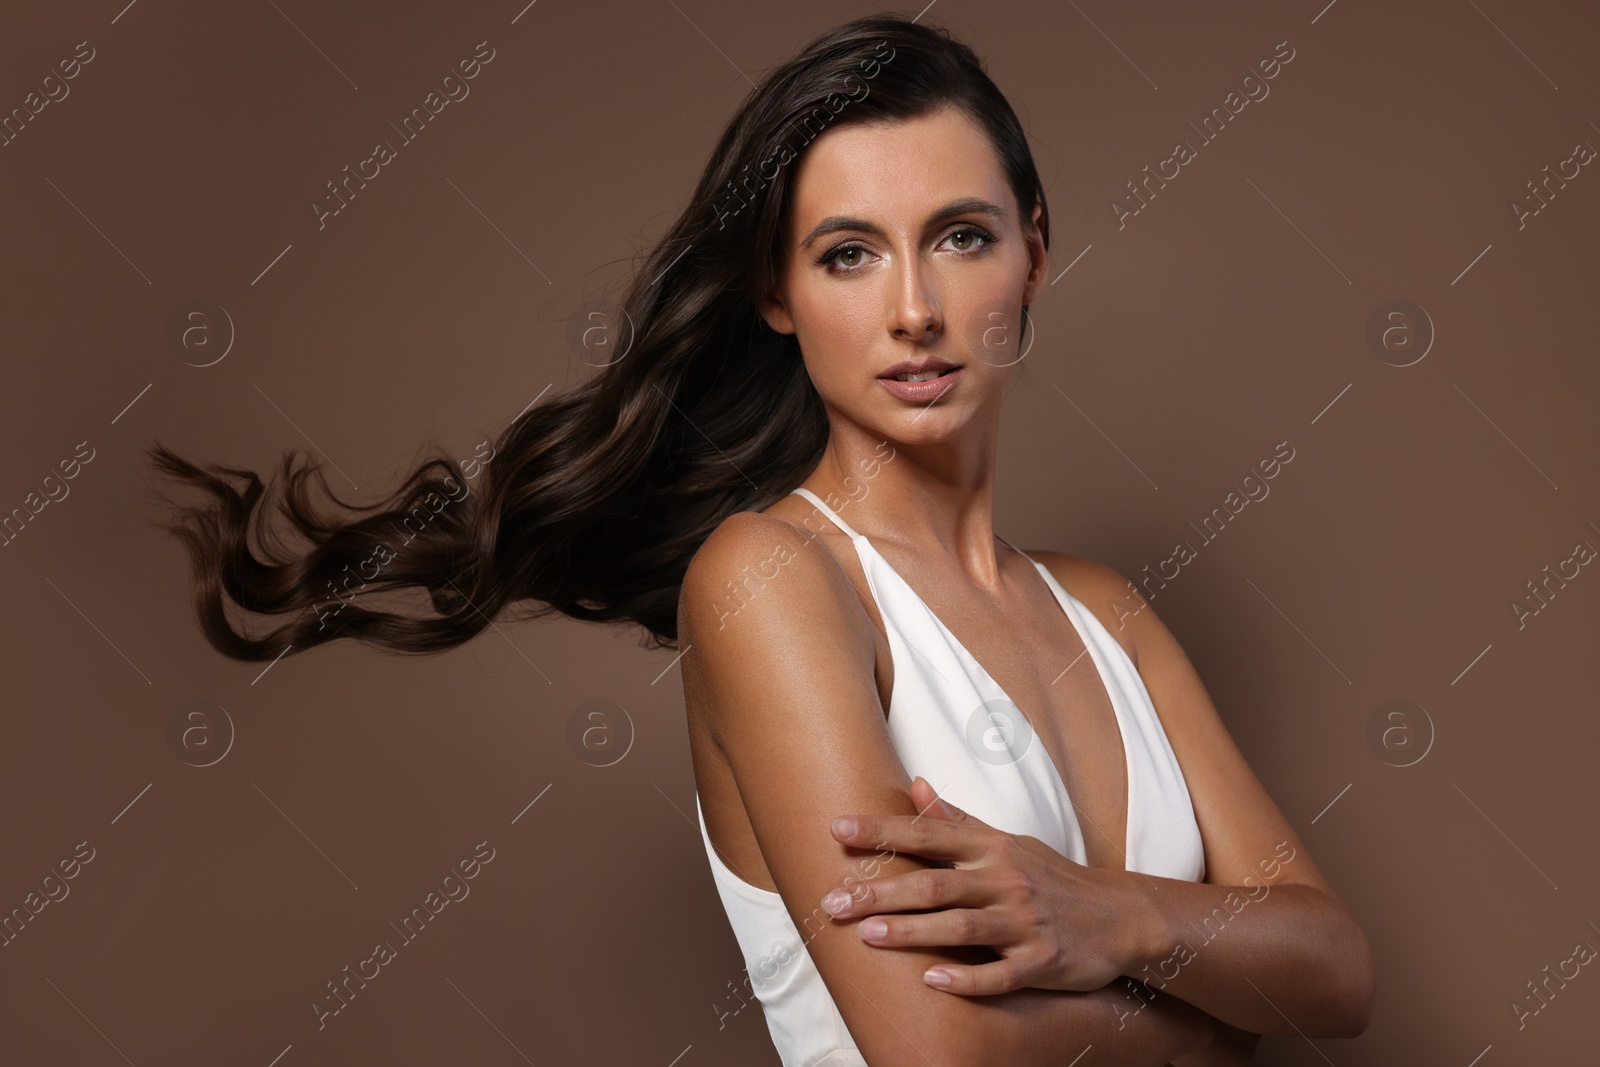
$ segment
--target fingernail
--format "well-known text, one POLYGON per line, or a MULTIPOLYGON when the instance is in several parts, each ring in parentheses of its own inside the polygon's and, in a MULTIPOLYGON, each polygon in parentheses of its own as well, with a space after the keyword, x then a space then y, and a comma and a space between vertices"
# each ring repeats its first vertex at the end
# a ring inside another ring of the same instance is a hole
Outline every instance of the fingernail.
POLYGON ((841 890, 835 889, 827 894, 822 900, 822 907, 830 913, 836 915, 844 911, 849 902, 850 895, 841 890))
POLYGON ((933 986, 942 987, 948 987, 951 981, 948 972, 938 969, 929 969, 923 976, 926 983, 933 986))
POLYGON ((843 836, 852 836, 857 832, 858 826, 855 819, 847 817, 842 817, 834 820, 832 824, 833 833, 843 836))
POLYGON ((872 940, 881 939, 887 932, 887 923, 882 919, 873 917, 865 920, 860 924, 860 934, 865 939, 872 940))

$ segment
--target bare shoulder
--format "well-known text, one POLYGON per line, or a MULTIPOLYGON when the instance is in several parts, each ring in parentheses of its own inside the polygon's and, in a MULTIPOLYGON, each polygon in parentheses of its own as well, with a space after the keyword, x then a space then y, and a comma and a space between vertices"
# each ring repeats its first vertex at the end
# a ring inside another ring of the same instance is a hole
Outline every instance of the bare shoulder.
POLYGON ((720 746, 726 735, 720 721, 742 704, 727 693, 748 678, 803 678, 817 662, 829 662, 843 674, 872 679, 876 635, 852 584, 834 556, 812 534, 783 519, 756 512, 739 512, 723 520, 692 557, 679 592, 679 641, 684 650, 683 670, 690 715, 704 718, 720 746))
POLYGON ((1044 566, 1070 594, 1088 608, 1122 646, 1137 668, 1139 662, 1138 651, 1130 621, 1146 607, 1146 602, 1133 582, 1111 567, 1086 558, 1059 551, 1041 549, 1026 551, 1028 555, 1044 566))
POLYGON ((871 648, 871 625, 845 572, 831 553, 816 541, 817 536, 773 515, 756 512, 738 512, 724 519, 691 559, 679 594, 680 638, 686 629, 704 639, 729 629, 736 617, 746 617, 752 629, 794 624, 796 620, 847 622, 848 636, 865 638, 871 648))

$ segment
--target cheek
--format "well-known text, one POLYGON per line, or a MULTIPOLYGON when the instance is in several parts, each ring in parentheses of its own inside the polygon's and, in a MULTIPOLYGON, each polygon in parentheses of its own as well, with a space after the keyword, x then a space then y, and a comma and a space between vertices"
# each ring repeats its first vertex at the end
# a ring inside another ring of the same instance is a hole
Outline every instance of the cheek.
POLYGON ((1034 327, 1026 327, 1016 289, 1001 285, 990 285, 964 294, 959 306, 947 308, 947 326, 952 338, 973 360, 999 366, 1009 365, 1019 360, 1024 352, 1032 346, 1034 327))
POLYGON ((882 299, 866 284, 818 286, 806 294, 804 301, 797 306, 797 335, 808 357, 823 374, 860 367, 864 361, 883 358, 884 312, 882 299))

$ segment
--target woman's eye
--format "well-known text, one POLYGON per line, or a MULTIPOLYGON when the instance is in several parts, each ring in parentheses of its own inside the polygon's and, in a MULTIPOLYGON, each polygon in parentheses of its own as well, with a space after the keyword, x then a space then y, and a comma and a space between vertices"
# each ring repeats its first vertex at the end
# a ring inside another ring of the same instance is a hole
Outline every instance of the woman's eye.
POLYGON ((860 258, 867 250, 857 245, 841 245, 826 252, 816 261, 830 273, 843 274, 852 273, 860 267, 860 258), (858 258, 842 262, 847 256, 853 256, 858 258))
MULTIPOLYGON (((985 231, 971 227, 954 230, 950 236, 950 240, 957 240, 964 235, 970 240, 976 239, 986 245, 992 242, 992 238, 985 231)), ((970 243, 964 247, 958 247, 957 251, 968 251, 973 247, 970 243)))

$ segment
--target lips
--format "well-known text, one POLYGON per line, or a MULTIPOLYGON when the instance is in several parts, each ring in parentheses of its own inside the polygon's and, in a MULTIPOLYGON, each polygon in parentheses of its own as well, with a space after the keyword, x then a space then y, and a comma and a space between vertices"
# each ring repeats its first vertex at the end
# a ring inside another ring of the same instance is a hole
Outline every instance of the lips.
MULTIPOLYGON (((878 379, 888 392, 903 401, 924 405, 929 405, 941 399, 957 386, 965 372, 960 365, 942 364, 946 369, 937 376, 925 381, 902 381, 891 375, 878 379)), ((927 361, 926 370, 931 373, 939 369, 927 361)), ((913 373, 914 368, 902 373, 913 373)))
POLYGON ((957 369, 958 365, 946 360, 930 357, 918 360, 906 360, 895 364, 879 375, 879 378, 893 380, 902 374, 924 375, 929 373, 940 375, 951 370, 957 369))

